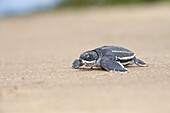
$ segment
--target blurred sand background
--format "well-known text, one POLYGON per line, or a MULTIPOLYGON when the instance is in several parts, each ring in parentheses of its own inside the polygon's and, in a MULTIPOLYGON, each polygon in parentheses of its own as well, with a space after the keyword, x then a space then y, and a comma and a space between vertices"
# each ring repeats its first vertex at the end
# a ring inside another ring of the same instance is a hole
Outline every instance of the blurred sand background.
POLYGON ((119 6, 103 8, 93 7, 80 9, 62 10, 46 13, 21 17, 16 17, 0 20, 0 113, 170 113, 170 5, 166 4, 153 4, 155 5, 119 6), (149 67, 137 67, 135 66, 129 67, 129 73, 122 74, 118 73, 109 73, 105 71, 85 69, 76 70, 71 68, 72 61, 76 58, 83 52, 103 45, 117 45, 129 48, 129 49, 134 51, 138 57, 148 63, 149 67))

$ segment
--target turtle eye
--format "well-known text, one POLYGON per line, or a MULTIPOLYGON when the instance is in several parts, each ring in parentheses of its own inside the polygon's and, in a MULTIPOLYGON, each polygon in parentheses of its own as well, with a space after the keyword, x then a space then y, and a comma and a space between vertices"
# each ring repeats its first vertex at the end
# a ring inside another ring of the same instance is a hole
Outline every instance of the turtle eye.
POLYGON ((89 53, 87 55, 86 53, 86 58, 85 59, 89 61, 94 60, 93 55, 89 53))
POLYGON ((86 56, 87 59, 90 59, 90 55, 88 53, 86 56))
POLYGON ((91 58, 89 57, 91 57, 89 53, 84 53, 79 57, 84 60, 88 60, 88 62, 91 58))

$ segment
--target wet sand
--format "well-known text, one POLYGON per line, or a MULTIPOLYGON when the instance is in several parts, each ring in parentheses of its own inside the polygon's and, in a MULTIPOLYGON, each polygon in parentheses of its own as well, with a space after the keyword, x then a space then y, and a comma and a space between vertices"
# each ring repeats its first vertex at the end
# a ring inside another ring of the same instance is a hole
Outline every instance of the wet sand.
POLYGON ((80 9, 64 10, 48 13, 39 14, 25 17, 16 17, 9 19, 0 20, 0 113, 114 113, 170 113, 170 5, 160 4, 153 5, 127 6, 120 6, 104 8, 98 8, 94 7, 85 9, 80 9), (137 57, 145 61, 150 67, 138 67, 134 66, 128 67, 129 71, 128 73, 110 73, 101 70, 81 69, 76 70, 71 68, 71 62, 83 52, 104 45, 118 45, 128 48, 136 53, 137 57))

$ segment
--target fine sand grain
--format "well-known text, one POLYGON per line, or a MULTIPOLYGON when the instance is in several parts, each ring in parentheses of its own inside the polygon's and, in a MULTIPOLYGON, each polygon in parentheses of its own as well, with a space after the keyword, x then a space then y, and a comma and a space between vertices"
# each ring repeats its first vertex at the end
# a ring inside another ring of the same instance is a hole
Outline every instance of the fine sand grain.
POLYGON ((4 19, 0 20, 0 113, 170 113, 170 5, 158 4, 153 5, 132 6, 99 8, 91 8, 83 9, 63 10, 55 12, 41 14, 24 17, 16 17, 9 19, 4 19), (84 51, 104 45, 118 45, 128 48, 136 53, 137 57, 148 63, 149 67, 139 67, 133 66, 128 68, 129 72, 124 74, 116 73, 110 73, 100 70, 81 69, 76 70, 71 68, 71 62, 81 54, 84 51))

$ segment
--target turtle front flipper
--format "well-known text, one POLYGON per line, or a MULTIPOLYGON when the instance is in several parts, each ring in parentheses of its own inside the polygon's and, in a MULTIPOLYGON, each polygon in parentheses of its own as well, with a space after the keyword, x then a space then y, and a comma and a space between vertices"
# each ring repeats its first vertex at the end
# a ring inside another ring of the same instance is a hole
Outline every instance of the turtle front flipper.
POLYGON ((100 62, 101 67, 107 71, 112 72, 112 71, 119 72, 127 72, 128 71, 121 63, 114 60, 113 60, 112 56, 107 56, 103 58, 102 58, 100 62))
POLYGON ((73 62, 72 67, 73 68, 75 68, 76 69, 83 65, 81 61, 78 59, 77 59, 73 62))
POLYGON ((141 67, 147 66, 146 63, 139 59, 135 58, 134 59, 134 63, 139 66, 143 66, 141 67))

